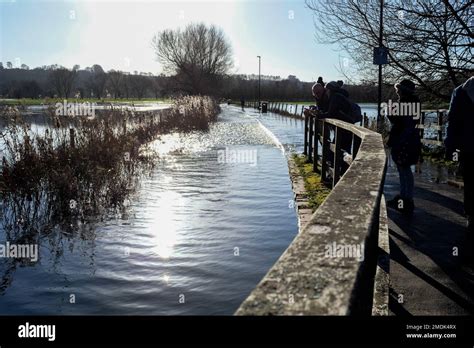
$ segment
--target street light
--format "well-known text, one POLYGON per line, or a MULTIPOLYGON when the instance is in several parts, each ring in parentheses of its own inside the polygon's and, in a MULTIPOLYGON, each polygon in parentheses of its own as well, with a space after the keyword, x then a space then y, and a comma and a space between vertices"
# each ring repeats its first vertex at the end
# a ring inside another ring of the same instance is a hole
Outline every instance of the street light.
POLYGON ((259 75, 258 92, 258 107, 260 111, 261 103, 261 92, 260 88, 261 84, 261 55, 257 56, 259 60, 259 75))
MULTIPOLYGON (((377 130, 379 130, 381 119, 381 112, 380 107, 381 109, 382 89, 382 68, 383 62, 379 62, 378 81, 378 95, 377 102, 378 106, 377 119, 377 130)), ((384 0, 380 0, 380 11, 379 16, 380 14, 379 25, 379 36, 378 40, 379 48, 383 48, 383 16, 384 0)))

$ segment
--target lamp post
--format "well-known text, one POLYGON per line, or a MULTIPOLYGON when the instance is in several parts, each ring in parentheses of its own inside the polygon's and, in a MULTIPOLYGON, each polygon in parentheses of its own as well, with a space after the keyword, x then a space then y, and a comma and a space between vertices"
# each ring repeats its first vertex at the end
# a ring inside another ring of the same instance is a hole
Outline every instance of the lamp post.
MULTIPOLYGON (((382 90, 382 64, 379 64, 378 79, 378 101, 377 122, 377 129, 379 129, 381 118, 381 113, 380 106, 381 108, 382 90)), ((379 36, 378 40, 379 48, 383 47, 383 14, 384 0, 380 0, 380 17, 379 36)))
POLYGON ((258 91, 258 107, 260 111, 261 105, 261 88, 260 90, 261 82, 261 55, 257 56, 259 60, 259 74, 258 91))

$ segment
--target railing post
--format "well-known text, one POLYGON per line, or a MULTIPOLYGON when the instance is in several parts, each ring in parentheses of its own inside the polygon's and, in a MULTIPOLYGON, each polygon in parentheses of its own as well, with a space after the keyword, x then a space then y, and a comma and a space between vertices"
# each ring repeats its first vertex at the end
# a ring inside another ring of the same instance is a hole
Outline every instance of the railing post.
POLYGON ((443 142, 442 132, 443 118, 443 112, 440 110, 437 111, 438 115, 438 139, 436 140, 443 142))
POLYGON ((333 177, 333 181, 332 188, 336 185, 339 180, 341 175, 342 153, 341 145, 342 141, 343 133, 342 129, 336 126, 335 129, 334 153, 333 172, 334 173, 333 177))
POLYGON ((424 127, 425 115, 425 111, 422 111, 421 114, 419 122, 420 127, 419 131, 421 141, 422 140, 424 139, 424 127))
POLYGON ((304 120, 304 148, 303 153, 306 157, 308 154, 308 121, 309 117, 306 113, 304 120))
POLYGON ((329 139, 329 134, 330 132, 328 124, 323 120, 322 121, 322 149, 321 170, 321 180, 323 183, 328 181, 327 170, 328 172, 328 165, 329 145, 330 147, 329 141, 326 140, 329 139))
POLYGON ((319 136, 319 129, 320 119, 319 121, 317 117, 315 117, 314 124, 314 136, 313 155, 313 171, 319 173, 318 166, 318 160, 319 156, 318 152, 319 136))
POLYGON ((309 121, 309 127, 308 146, 308 162, 312 162, 313 156, 313 142, 314 138, 313 129, 314 117, 312 116, 310 116, 309 121))
POLYGON ((340 130, 339 128, 339 133, 341 140, 341 151, 340 149, 341 156, 340 169, 339 176, 342 176, 348 169, 350 164, 345 161, 344 162, 343 153, 346 152, 352 155, 353 151, 352 146, 354 138, 353 133, 341 128, 340 130))

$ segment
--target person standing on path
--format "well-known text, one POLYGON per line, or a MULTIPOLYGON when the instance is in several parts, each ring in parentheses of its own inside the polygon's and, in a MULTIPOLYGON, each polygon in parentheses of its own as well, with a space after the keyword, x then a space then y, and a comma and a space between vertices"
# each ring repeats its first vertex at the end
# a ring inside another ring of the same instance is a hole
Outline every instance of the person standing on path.
POLYGON ((474 255, 474 76, 471 77, 461 85, 455 88, 452 94, 448 115, 448 122, 447 135, 445 144, 447 159, 456 161, 459 160, 464 180, 464 207, 467 218, 467 244, 470 249, 471 256, 474 255))
MULTIPOLYGON (((414 178, 411 166, 417 164, 419 160, 421 152, 421 141, 414 117, 417 115, 397 113, 399 114, 389 114, 387 116, 392 125, 389 135, 387 145, 391 150, 392 159, 396 163, 400 182, 400 194, 387 202, 387 206, 406 214, 412 214, 415 207, 413 198, 414 192, 414 178)), ((418 97, 415 93, 415 84, 407 79, 405 79, 395 85, 395 89, 398 96, 398 110, 406 110, 405 105, 417 105, 419 110, 421 110, 420 101, 418 97)))

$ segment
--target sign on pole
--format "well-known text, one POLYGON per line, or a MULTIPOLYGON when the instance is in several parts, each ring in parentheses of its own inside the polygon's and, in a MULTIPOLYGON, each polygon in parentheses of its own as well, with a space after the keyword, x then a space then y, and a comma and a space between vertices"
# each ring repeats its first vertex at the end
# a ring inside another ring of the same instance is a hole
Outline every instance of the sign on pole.
POLYGON ((377 65, 381 65, 388 64, 388 49, 385 47, 374 47, 373 56, 373 64, 377 65))

